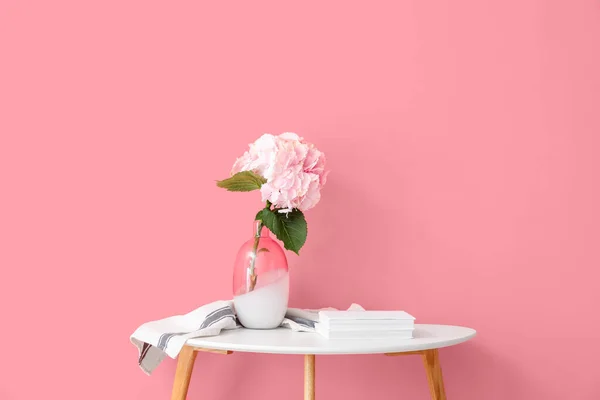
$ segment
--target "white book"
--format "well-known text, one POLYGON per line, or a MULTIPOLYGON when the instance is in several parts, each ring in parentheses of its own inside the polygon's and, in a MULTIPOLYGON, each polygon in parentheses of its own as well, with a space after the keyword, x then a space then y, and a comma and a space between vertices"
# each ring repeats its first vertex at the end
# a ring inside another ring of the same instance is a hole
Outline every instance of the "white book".
POLYGON ((368 323, 354 323, 340 324, 330 323, 330 321, 325 321, 320 323, 323 329, 331 331, 390 331, 407 330, 414 329, 414 323, 392 324, 383 324, 379 323, 375 320, 371 321, 368 321, 368 323))
POLYGON ((411 339, 413 336, 413 329, 393 330, 380 330, 370 331, 366 330, 354 331, 332 331, 327 329, 320 323, 315 323, 315 331, 327 339, 403 339, 411 339))
POLYGON ((328 310, 319 312, 319 320, 322 322, 326 320, 332 321, 335 320, 345 321, 350 320, 397 320, 414 321, 415 318, 411 315, 403 311, 339 311, 328 310))
POLYGON ((366 330, 370 329, 385 330, 393 330, 410 329, 414 328, 414 317, 407 313, 402 311, 321 311, 319 314, 319 320, 324 328, 330 330, 366 330))

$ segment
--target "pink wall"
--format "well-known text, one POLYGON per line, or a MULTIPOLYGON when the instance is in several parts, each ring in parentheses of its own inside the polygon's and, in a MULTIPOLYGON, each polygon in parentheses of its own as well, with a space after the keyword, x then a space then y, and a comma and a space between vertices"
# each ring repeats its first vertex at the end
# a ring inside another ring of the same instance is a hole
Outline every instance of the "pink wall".
MULTIPOLYGON (((169 2, 159 5, 144 1, 2 1, 0 5, 0 285, 2 360, 0 364, 0 400, 43 399, 169 399, 175 363, 169 359, 149 379, 139 369, 128 336, 141 322, 188 310, 213 299, 229 298, 232 262, 237 248, 251 234, 251 221, 260 204, 256 194, 230 194, 216 188, 213 180, 224 177, 235 158, 262 132, 298 131, 326 152, 332 172, 321 204, 309 213, 309 239, 299 258, 291 254, 293 306, 345 306, 354 301, 370 308, 402 308, 415 314, 420 322, 459 324, 476 328, 480 335, 472 342, 440 353, 450 399, 600 399, 598 283, 600 203, 600 8, 597 1, 459 1, 321 2, 312 6, 290 3, 169 2)), ((189 397, 193 399, 300 399, 302 358, 238 354, 228 357, 200 355, 189 397)), ((323 399, 427 399, 426 380, 419 360, 366 356, 318 358, 318 396, 323 399)))

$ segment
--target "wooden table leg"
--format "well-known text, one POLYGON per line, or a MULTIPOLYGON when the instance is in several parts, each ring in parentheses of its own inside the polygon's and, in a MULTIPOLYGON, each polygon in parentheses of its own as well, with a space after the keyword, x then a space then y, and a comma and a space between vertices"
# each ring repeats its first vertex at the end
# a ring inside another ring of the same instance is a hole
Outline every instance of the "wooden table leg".
POLYGON ((191 346, 184 346, 179 354, 175 377, 172 391, 171 400, 186 400, 189 385, 197 353, 191 346))
POLYGON ((432 400, 446 400, 446 397, 439 357, 439 353, 437 349, 427 350, 423 351, 422 356, 427 376, 432 400))
POLYGON ((315 400, 315 355, 305 355, 304 364, 304 400, 315 400))

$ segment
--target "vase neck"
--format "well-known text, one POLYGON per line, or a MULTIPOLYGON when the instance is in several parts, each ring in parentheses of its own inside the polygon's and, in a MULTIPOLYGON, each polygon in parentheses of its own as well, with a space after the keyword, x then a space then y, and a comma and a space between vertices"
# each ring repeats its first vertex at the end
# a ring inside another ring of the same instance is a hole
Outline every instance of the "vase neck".
POLYGON ((263 225, 262 221, 254 221, 254 225, 253 236, 256 237, 269 237, 269 230, 263 225))

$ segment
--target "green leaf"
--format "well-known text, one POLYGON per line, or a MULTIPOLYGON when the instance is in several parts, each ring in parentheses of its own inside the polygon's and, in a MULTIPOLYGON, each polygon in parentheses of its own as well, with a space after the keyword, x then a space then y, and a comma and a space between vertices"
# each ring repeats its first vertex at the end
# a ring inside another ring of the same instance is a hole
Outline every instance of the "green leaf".
POLYGON ((259 189, 266 180, 261 176, 251 171, 242 171, 224 180, 217 181, 217 186, 225 189, 229 191, 238 192, 246 192, 255 190, 259 189))
POLYGON ((305 243, 307 235, 307 224, 303 214, 300 210, 295 209, 288 213, 279 213, 278 210, 263 209, 261 219, 266 227, 280 240, 283 242, 285 248, 298 254, 299 251, 305 243))

